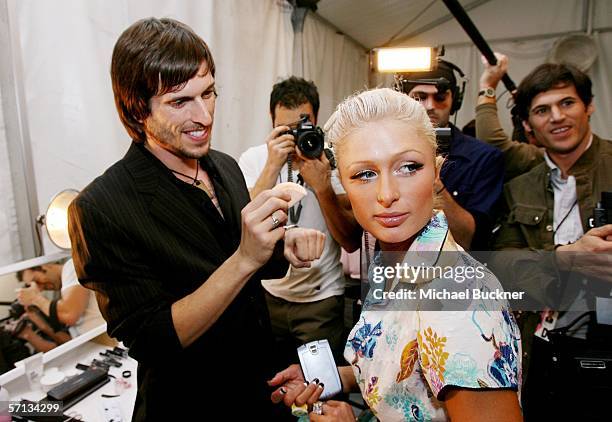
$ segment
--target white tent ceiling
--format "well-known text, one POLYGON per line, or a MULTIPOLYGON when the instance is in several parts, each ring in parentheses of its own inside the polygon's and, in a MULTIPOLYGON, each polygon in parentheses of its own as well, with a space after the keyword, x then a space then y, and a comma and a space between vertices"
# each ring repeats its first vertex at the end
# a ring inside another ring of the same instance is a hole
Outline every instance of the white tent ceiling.
MULTIPOLYGON (((432 42, 450 44, 469 42, 468 38, 441 0, 320 0, 317 4, 317 14, 367 49, 382 46, 390 42, 395 45, 432 42), (427 36, 433 33, 437 34, 435 38, 427 36)), ((587 30, 589 0, 459 0, 486 40, 496 40, 535 37, 551 34, 550 28, 555 28, 553 32, 558 34, 562 33, 583 31, 587 30)), ((608 0, 590 0, 593 13, 593 28, 610 28, 612 24, 612 3, 608 0)))
MULTIPOLYGON (((320 0, 317 5, 317 13, 360 44, 368 49, 385 45, 391 41, 395 42, 438 25, 451 18, 450 13, 442 1, 438 0, 382 0, 378 1, 364 0, 320 0)), ((461 0, 460 2, 467 10, 492 0, 461 0)))
MULTIPOLYGON (((591 121, 594 131, 603 137, 611 138, 612 130, 608 117, 612 112, 612 89, 610 76, 612 61, 609 53, 612 49, 612 0, 459 0, 469 16, 493 50, 506 54, 510 60, 509 74, 516 84, 532 69, 546 60, 555 42, 567 34, 591 32, 597 48, 598 58, 589 72, 594 85, 596 112, 591 121)), ((478 89, 478 82, 482 69, 480 54, 460 25, 451 14, 442 0, 295 0, 299 3, 316 3, 316 14, 367 50, 388 45, 423 46, 435 46, 444 45, 446 49, 445 59, 457 64, 466 73, 467 85, 462 108, 457 114, 457 124, 461 126, 473 118, 478 89)), ((392 79, 388 76, 372 73, 370 77, 370 86, 390 86, 392 79)), ((504 128, 510 133, 511 129, 509 113, 503 110, 500 114, 504 128)), ((499 104, 504 108, 507 97, 499 104)), ((503 88, 497 92, 502 96, 503 88)))

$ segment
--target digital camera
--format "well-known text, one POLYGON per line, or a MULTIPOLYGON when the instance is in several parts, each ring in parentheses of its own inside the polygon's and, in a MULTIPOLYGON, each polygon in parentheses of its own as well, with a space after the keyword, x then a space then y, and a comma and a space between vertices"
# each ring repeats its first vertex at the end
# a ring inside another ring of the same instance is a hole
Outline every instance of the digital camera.
POLYGON ((16 299, 10 304, 9 311, 9 317, 16 320, 20 318, 25 312, 25 307, 16 299))
POLYGON ((593 213, 593 227, 599 227, 603 226, 607 224, 612 224, 612 192, 602 192, 601 197, 601 201, 597 205, 593 213))
POLYGON ((301 114, 297 127, 284 133, 293 135, 295 143, 301 152, 306 158, 313 159, 319 158, 324 149, 324 134, 321 128, 313 126, 315 125, 309 121, 307 114, 301 114))

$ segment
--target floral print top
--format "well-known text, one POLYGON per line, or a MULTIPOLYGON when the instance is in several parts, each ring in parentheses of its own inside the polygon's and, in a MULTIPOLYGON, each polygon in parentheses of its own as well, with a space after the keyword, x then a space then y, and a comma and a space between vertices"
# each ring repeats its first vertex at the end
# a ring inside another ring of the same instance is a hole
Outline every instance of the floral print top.
MULTIPOLYGON (((453 386, 475 389, 506 388, 521 391, 520 333, 505 301, 498 301, 498 307, 484 306, 475 299, 460 310, 408 310, 400 307, 400 301, 384 301, 373 299, 371 287, 359 320, 352 330, 346 344, 344 356, 351 365, 364 399, 380 421, 412 421, 447 420, 448 416, 441 398, 446 387, 453 386)), ((455 265, 479 264, 458 246, 450 235, 444 213, 438 212, 416 238, 406 255, 423 251, 455 251, 455 265)), ((501 288, 494 275, 487 270, 483 279, 470 281, 472 288, 484 289, 501 288)), ((397 281, 391 288, 418 288, 418 284, 397 281)), ((441 283, 440 279, 424 280, 424 284, 441 283)), ((374 257, 373 265, 380 265, 380 254, 374 257)))

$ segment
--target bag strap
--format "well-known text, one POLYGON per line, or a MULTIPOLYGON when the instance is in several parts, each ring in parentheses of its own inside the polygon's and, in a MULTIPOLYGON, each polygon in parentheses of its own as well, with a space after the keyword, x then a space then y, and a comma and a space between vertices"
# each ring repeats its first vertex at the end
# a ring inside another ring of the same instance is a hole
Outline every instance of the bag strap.
POLYGON ((583 317, 589 316, 589 321, 591 321, 595 315, 595 311, 587 311, 577 317, 571 322, 567 325, 563 327, 557 328, 550 331, 550 333, 561 334, 559 335, 564 335, 580 321, 585 318, 583 317))

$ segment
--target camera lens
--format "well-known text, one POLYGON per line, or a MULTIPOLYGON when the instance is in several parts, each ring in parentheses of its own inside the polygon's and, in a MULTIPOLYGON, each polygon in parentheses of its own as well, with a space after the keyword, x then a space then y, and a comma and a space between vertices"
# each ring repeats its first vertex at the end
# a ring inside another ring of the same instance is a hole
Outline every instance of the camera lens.
POLYGON ((319 133, 315 131, 306 131, 299 135, 297 142, 298 147, 304 156, 311 159, 318 158, 321 154, 324 147, 324 143, 323 136, 319 133))

